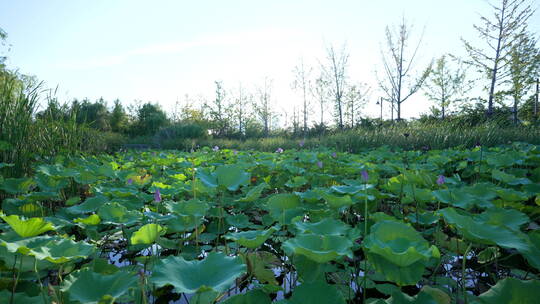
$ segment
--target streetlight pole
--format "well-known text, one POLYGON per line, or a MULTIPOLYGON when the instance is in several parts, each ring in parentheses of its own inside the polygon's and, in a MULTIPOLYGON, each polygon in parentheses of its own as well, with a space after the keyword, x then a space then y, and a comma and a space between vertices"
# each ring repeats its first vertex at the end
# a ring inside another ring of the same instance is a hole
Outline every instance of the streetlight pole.
POLYGON ((380 97, 380 101, 377 101, 376 104, 379 105, 380 105, 380 120, 382 124, 383 105, 383 97, 380 97))

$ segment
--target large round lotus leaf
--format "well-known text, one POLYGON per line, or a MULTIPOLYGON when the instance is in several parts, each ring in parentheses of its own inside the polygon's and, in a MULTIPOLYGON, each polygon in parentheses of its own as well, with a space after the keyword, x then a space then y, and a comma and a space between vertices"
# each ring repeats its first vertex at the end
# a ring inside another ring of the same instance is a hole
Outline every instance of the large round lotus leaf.
POLYGON ((271 217, 275 220, 283 224, 290 224, 293 218, 303 215, 303 211, 300 207, 300 200, 298 196, 294 194, 276 194, 271 196, 266 205, 266 207, 270 212, 271 217))
POLYGON ((282 247, 288 256, 298 255, 296 254, 303 255, 316 262, 321 263, 325 263, 336 259, 342 256, 347 256, 352 258, 352 253, 351 248, 353 244, 352 241, 345 237, 333 235, 322 235, 306 234, 304 235, 300 235, 286 241, 282 245, 282 247))
POLYGON ((256 248, 263 244, 277 229, 273 227, 269 228, 270 229, 260 231, 256 230, 238 232, 236 233, 228 233, 224 238, 234 241, 240 245, 250 249, 256 248))
MULTIPOLYGON (((451 208, 446 208, 439 211, 447 223, 454 225, 461 234, 466 238, 472 241, 488 245, 498 245, 504 248, 511 248, 516 249, 521 252, 529 250, 529 245, 524 234, 518 230, 514 230, 500 222, 496 226, 486 221, 494 218, 486 213, 476 216, 469 215, 464 212, 459 212, 455 209, 451 208)), ((515 222, 512 218, 510 223, 515 222)), ((517 218, 517 222, 519 223, 519 218, 517 218)))
POLYGON ((1 217, 16 233, 22 237, 33 237, 54 229, 53 225, 42 218, 20 219, 18 215, 13 215, 7 216, 3 215, 1 217))
POLYGON ((230 298, 223 302, 223 304, 268 304, 272 303, 270 298, 266 293, 259 289, 255 289, 249 291, 244 294, 237 295, 230 298))
POLYGON ((250 178, 250 173, 244 171, 243 167, 236 165, 224 165, 219 167, 215 170, 214 174, 216 178, 218 185, 222 186, 226 188, 231 191, 236 191, 240 186, 249 184, 250 178))
POLYGON ((268 188, 268 184, 264 183, 262 183, 250 189, 246 195, 246 196, 237 200, 239 202, 252 202, 258 199, 266 188, 268 188))
POLYGON ((330 194, 325 191, 320 191, 320 193, 323 198, 329 207, 333 209, 338 209, 343 207, 347 207, 353 204, 353 202, 350 196, 348 195, 341 196, 330 194))
POLYGON ((31 250, 30 255, 36 256, 36 259, 42 260, 46 260, 50 262, 59 264, 61 263, 65 263, 72 260, 80 258, 85 258, 89 256, 94 252, 95 248, 94 246, 82 241, 77 242, 70 240, 66 239, 62 239, 58 240, 56 238, 47 243, 47 244, 31 250))
POLYGON ((450 304, 451 298, 446 294, 438 289, 432 288, 425 286, 418 294, 413 297, 406 294, 398 290, 392 293, 392 297, 384 301, 379 302, 381 303, 396 304, 409 304, 407 303, 416 304, 450 304))
POLYGON ((100 217, 97 214, 93 214, 85 218, 78 218, 73 221, 76 223, 81 223, 85 225, 90 225, 90 226, 94 225, 98 225, 101 221, 100 217))
POLYGON ((369 261, 373 264, 375 268, 385 276, 387 280, 394 282, 400 285, 412 285, 416 283, 421 279, 425 266, 430 259, 434 258, 438 259, 441 255, 435 246, 430 246, 428 242, 422 238, 420 234, 411 227, 401 222, 384 220, 378 222, 371 227, 371 232, 365 239, 363 244, 369 261))
POLYGON ((191 199, 193 200, 178 202, 174 202, 170 201, 165 204, 167 209, 172 213, 188 216, 192 216, 201 217, 205 216, 210 207, 209 207, 208 203, 201 201, 197 199, 191 199))
POLYGON ((165 233, 165 228, 157 224, 147 224, 143 226, 133 233, 130 239, 132 245, 141 244, 151 244, 155 242, 160 235, 165 233))
POLYGON ((403 223, 394 221, 380 221, 371 227, 371 232, 366 238, 364 242, 364 246, 370 253, 379 255, 396 265, 401 267, 405 267, 421 260, 426 261, 433 257, 438 257, 439 253, 435 247, 430 247, 429 243, 415 230, 411 227, 403 223))
POLYGON ((227 215, 226 217, 226 221, 229 225, 240 229, 245 228, 251 225, 250 221, 248 216, 242 213, 241 214, 231 215, 227 215))
POLYGON ((497 282, 497 284, 478 297, 478 303, 491 304, 512 304, 537 303, 540 298, 540 281, 535 280, 524 281, 509 277, 497 282))
POLYGON ((348 233, 351 228, 350 226, 342 222, 342 221, 330 218, 326 218, 318 222, 313 223, 307 222, 295 222, 295 226, 300 232, 305 233, 310 233, 322 235, 340 235, 344 236, 348 233))
POLYGON ((286 302, 292 304, 320 303, 346 304, 345 300, 342 294, 340 293, 335 285, 330 285, 325 282, 319 282, 308 283, 304 283, 296 287, 293 291, 292 297, 286 302))
POLYGON ((74 272, 63 281, 62 292, 68 292, 70 299, 84 303, 113 303, 115 299, 127 293, 129 289, 137 287, 137 283, 138 279, 136 275, 124 271, 120 271, 107 275, 94 272, 88 269, 74 272))
POLYGON ((32 297, 23 292, 12 294, 12 292, 7 290, 4 290, 0 292, 0 303, 22 303, 43 304, 41 303, 46 304, 50 303, 49 295, 45 296, 46 302, 41 294, 36 296, 32 297))
POLYGON ((48 191, 55 192, 60 190, 64 188, 68 185, 69 181, 67 178, 58 178, 50 176, 47 176, 43 174, 36 174, 35 179, 38 186, 42 191, 48 191))
POLYGON ((0 185, 0 189, 1 189, 11 194, 16 194, 25 193, 29 191, 35 184, 34 180, 30 178, 5 178, 0 185))
POLYGON ((168 232, 185 232, 190 231, 194 229, 202 223, 201 219, 193 216, 174 215, 174 217, 164 222, 168 232))
POLYGON ((106 203, 100 207, 97 213, 101 219, 105 222, 120 224, 130 224, 139 221, 140 217, 139 211, 129 210, 124 206, 115 202, 111 203, 106 203))
POLYGON ((476 217, 477 219, 485 222, 491 225, 503 225, 516 230, 519 230, 521 226, 525 224, 530 222, 529 217, 523 213, 517 210, 513 209, 505 209, 494 207, 488 209, 484 212, 476 217))
POLYGON ((222 253, 218 253, 210 252, 207 257, 202 260, 186 261, 182 257, 170 256, 161 260, 154 266, 151 278, 151 282, 160 287, 167 285, 172 285, 176 293, 192 293, 210 291, 222 292, 227 290, 234 282, 237 277, 246 272, 246 266, 239 257, 229 257, 222 253))
POLYGON ((106 197, 102 195, 96 195, 98 196, 91 197, 86 199, 83 203, 66 208, 65 210, 73 214, 79 214, 93 212, 97 210, 99 208, 104 204, 110 200, 106 197))

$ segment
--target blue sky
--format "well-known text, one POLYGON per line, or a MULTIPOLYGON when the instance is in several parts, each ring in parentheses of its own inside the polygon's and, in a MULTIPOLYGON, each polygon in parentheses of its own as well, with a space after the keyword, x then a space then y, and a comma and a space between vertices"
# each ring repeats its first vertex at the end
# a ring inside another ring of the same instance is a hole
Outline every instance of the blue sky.
MULTIPOLYGON (((252 90, 263 82, 265 75, 273 80, 273 101, 278 112, 290 109, 292 104, 300 103, 300 97, 291 90, 292 71, 300 57, 315 67, 324 59, 325 45, 333 44, 340 47, 345 41, 350 55, 349 73, 351 81, 367 83, 374 88, 366 114, 377 116, 377 108, 374 104, 377 97, 375 71, 380 69, 380 48, 384 43, 384 26, 399 23, 402 16, 414 24, 413 37, 414 42, 424 30, 423 42, 417 67, 424 67, 431 59, 448 52, 464 55, 460 36, 474 42, 477 36, 472 24, 478 23, 480 14, 487 15, 492 14, 485 0, 467 0, 445 1, 440 0, 318 1, 235 1, 112 1, 52 0, 16 1, 0 0, 0 25, 8 34, 8 42, 11 46, 8 64, 23 73, 35 75, 50 87, 58 87, 59 97, 64 100, 87 97, 91 99, 102 97, 109 101, 118 98, 127 104, 135 100, 158 102, 167 110, 171 111, 176 99, 183 100, 185 94, 213 98, 214 80, 222 80, 226 89, 235 89, 241 82, 244 87, 252 90)), ((420 93, 404 103, 404 117, 410 117, 426 111, 430 105, 420 93)), ((529 21, 532 31, 540 32, 540 19, 537 14, 529 21)))

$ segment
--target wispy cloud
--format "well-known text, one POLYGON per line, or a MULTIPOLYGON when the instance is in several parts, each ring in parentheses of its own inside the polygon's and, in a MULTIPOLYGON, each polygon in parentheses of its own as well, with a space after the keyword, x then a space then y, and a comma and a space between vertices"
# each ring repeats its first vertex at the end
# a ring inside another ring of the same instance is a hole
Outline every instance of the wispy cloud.
POLYGON ((178 41, 167 43, 150 45, 126 51, 119 54, 87 58, 79 58, 75 60, 60 62, 57 66, 63 69, 78 70, 82 70, 109 67, 123 64, 132 59, 138 56, 151 56, 175 54, 181 53, 194 48, 209 47, 219 47, 236 46, 278 43, 292 39, 294 35, 300 35, 300 33, 294 31, 276 28, 261 29, 207 36, 190 41, 178 41))

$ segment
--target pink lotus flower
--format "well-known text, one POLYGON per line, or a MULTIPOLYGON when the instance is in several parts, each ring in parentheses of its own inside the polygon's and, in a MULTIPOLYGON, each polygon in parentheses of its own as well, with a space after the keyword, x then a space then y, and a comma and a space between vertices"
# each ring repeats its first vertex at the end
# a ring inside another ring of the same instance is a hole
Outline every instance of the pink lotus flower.
POLYGON ((215 151, 213 152, 219 151, 219 147, 218 146, 214 146, 212 150, 215 151))
POLYGON ((162 200, 162 199, 159 188, 157 188, 155 193, 154 194, 154 201, 157 202, 161 202, 162 200))
POLYGON ((304 146, 305 142, 306 141, 302 140, 299 142, 299 146, 302 147, 304 146))
POLYGON ((285 151, 280 147, 274 152, 278 153, 282 153, 285 151))
POLYGON ((131 179, 130 177, 127 181, 128 186, 129 185, 132 185, 133 181, 132 177, 131 179))
POLYGON ((338 157, 337 156, 336 152, 334 152, 330 155, 334 158, 338 157))
POLYGON ((323 168, 323 162, 322 161, 318 161, 317 164, 317 165, 319 168, 323 168))

